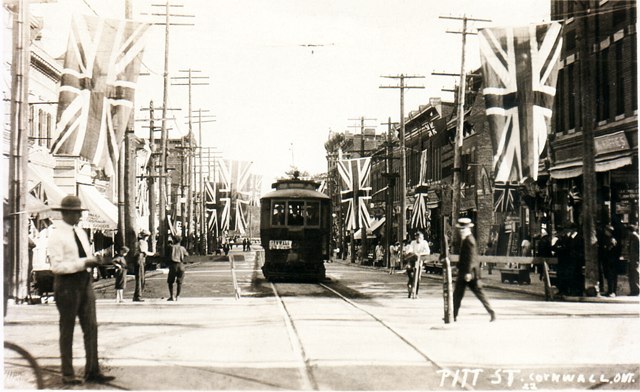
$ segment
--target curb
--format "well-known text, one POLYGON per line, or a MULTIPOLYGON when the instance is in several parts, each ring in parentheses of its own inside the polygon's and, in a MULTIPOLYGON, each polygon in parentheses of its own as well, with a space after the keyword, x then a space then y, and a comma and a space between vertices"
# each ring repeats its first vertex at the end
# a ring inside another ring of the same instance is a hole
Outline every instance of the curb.
MULTIPOLYGON (((632 297, 619 297, 613 298, 598 296, 600 297, 587 297, 565 296, 556 296, 548 302, 567 302, 620 304, 640 304, 640 297, 636 296, 632 297)), ((529 295, 538 297, 545 298, 544 292, 537 292, 520 289, 516 286, 512 287, 497 285, 498 284, 489 283, 485 280, 483 283, 483 287, 510 292, 529 295)), ((386 272, 389 270, 383 267, 367 266, 356 263, 346 262, 340 259, 331 262, 340 263, 345 265, 363 269, 378 270, 386 272)), ((423 277, 433 280, 441 280, 437 277, 429 274, 424 274, 423 277)))

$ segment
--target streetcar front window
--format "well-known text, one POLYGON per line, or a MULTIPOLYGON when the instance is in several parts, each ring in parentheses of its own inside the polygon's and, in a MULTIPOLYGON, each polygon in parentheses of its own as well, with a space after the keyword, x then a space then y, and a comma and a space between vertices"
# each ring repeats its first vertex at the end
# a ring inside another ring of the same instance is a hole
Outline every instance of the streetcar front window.
POLYGON ((275 202, 273 204, 271 222, 272 226, 283 226, 285 223, 285 203, 275 202))
POLYGON ((310 226, 319 226, 320 222, 319 207, 319 202, 307 202, 305 206, 305 212, 304 210, 305 220, 305 225, 310 226))
POLYGON ((304 218, 303 214, 304 210, 304 202, 290 201, 288 204, 288 217, 287 224, 290 226, 302 226, 304 223, 304 218))

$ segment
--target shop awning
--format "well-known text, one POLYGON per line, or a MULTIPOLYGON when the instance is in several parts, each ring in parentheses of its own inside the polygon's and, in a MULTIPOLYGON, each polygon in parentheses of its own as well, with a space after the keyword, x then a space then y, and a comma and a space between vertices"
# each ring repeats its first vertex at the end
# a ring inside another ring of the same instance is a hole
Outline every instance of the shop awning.
MULTIPOLYGON (((605 172, 617 169, 632 164, 632 155, 631 151, 625 151, 621 152, 613 153, 595 157, 595 172, 605 172)), ((552 178, 563 179, 573 178, 582 175, 582 168, 585 163, 581 160, 576 160, 558 164, 550 168, 549 171, 552 178)))
POLYGON ((116 206, 99 192, 94 186, 90 185, 78 184, 78 195, 82 201, 83 206, 88 209, 88 215, 83 215, 83 227, 98 230, 117 230, 118 210, 116 206))
MULTIPOLYGON (((595 172, 605 172, 617 169, 632 164, 632 152, 624 130, 601 136, 594 138, 594 147, 596 156, 595 163, 595 172)), ((572 178, 582 175, 583 160, 579 159, 559 163, 549 169, 550 174, 552 178, 563 179, 572 178)))
POLYGON ((40 199, 46 206, 53 207, 59 206, 62 199, 67 195, 63 190, 58 187, 50 176, 48 176, 39 169, 29 164, 28 169, 28 178, 31 183, 29 186, 31 190, 39 185, 41 188, 40 199))
MULTIPOLYGON (((367 231, 367 238, 374 238, 376 237, 372 234, 381 227, 385 222, 386 218, 382 216, 382 218, 373 222, 372 223, 370 227, 367 231)), ((362 235, 362 229, 360 229, 354 233, 354 239, 361 239, 362 235)))

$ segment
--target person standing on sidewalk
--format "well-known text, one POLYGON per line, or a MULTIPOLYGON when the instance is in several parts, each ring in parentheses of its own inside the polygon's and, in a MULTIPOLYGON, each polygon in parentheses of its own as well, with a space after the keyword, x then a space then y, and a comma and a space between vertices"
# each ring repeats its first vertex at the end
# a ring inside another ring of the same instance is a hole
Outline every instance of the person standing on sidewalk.
POLYGON ((170 255, 171 259, 169 265, 169 272, 167 281, 170 297, 169 295, 168 301, 177 301, 181 293, 181 288, 185 273, 184 258, 189 255, 185 247, 181 243, 181 236, 175 236, 174 243, 170 245, 170 255), (176 292, 176 297, 173 296, 173 285, 175 281, 177 283, 176 292))
POLYGON ((127 265, 126 260, 126 256, 128 255, 129 249, 127 246, 123 246, 116 257, 112 261, 113 264, 116 270, 115 273, 115 281, 116 299, 116 303, 123 303, 123 293, 126 286, 127 265))
POLYGON ((144 302, 142 295, 145 285, 145 273, 146 257, 154 254, 148 251, 148 239, 150 235, 150 232, 146 230, 142 230, 139 234, 138 239, 138 252, 135 256, 135 288, 133 298, 133 302, 144 302))
POLYGON ((423 257, 430 254, 430 249, 428 243, 424 238, 423 233, 419 231, 414 234, 414 239, 407 247, 405 251, 405 259, 407 262, 407 267, 406 267, 408 279, 407 288, 408 286, 408 298, 417 298, 418 294, 422 268, 423 257))
POLYGON ((69 195, 62 199, 60 207, 53 209, 60 211, 62 215, 62 222, 56 222, 55 227, 49 239, 48 254, 54 278, 54 296, 59 314, 59 343, 61 359, 62 380, 65 385, 80 385, 82 381, 76 378, 73 366, 73 338, 76 317, 78 318, 83 332, 86 359, 85 372, 85 381, 104 384, 112 380, 116 377, 104 375, 100 369, 98 359, 98 347, 97 338, 98 328, 96 315, 95 294, 92 284, 92 278, 87 269, 101 266, 102 259, 101 255, 91 256, 91 249, 89 240, 84 230, 77 227, 84 209, 81 205, 81 201, 77 196, 69 195))
POLYGON ((458 272, 453 295, 454 309, 454 321, 456 320, 464 293, 467 286, 473 292, 483 305, 491 317, 489 321, 495 321, 496 317, 495 313, 486 298, 482 289, 480 280, 481 276, 479 264, 477 260, 477 250, 476 241, 470 230, 474 225, 469 218, 459 218, 456 226, 460 232, 461 243, 459 257, 459 261, 457 266, 458 272))
POLYGON ((629 232, 629 255, 628 276, 630 292, 630 296, 638 296, 640 293, 640 273, 639 258, 640 236, 638 232, 638 226, 633 224, 628 225, 629 232))

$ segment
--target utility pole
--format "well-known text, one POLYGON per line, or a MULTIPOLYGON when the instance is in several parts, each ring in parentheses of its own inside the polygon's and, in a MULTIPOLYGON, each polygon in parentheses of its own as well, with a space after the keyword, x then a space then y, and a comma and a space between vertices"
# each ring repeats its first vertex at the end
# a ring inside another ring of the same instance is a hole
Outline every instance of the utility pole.
POLYGON ((31 37, 29 4, 29 0, 20 0, 10 8, 13 13, 13 24, 12 33, 13 49, 11 67, 12 84, 11 89, 11 137, 9 169, 10 173, 10 243, 10 262, 4 265, 10 270, 5 272, 5 310, 8 297, 12 295, 17 302, 27 298, 28 288, 28 219, 26 211, 27 183, 29 107, 28 102, 30 59, 31 59, 30 42, 31 37))
MULTIPOLYGON (((202 124, 204 123, 215 122, 214 115, 206 115, 203 117, 202 112, 208 112, 208 110, 198 109, 195 111, 198 115, 197 123, 199 127, 199 134, 198 138, 199 152, 198 157, 199 165, 199 196, 200 204, 198 213, 200 218, 199 220, 200 224, 199 226, 201 248, 204 254, 207 254, 207 237, 205 193, 204 178, 203 154, 204 150, 202 134, 202 124)), ((191 114, 188 119, 191 123, 191 114)))
MULTIPOLYGON (((125 133, 124 152, 125 159, 124 168, 124 172, 120 172, 125 181, 121 181, 124 186, 124 191, 118 194, 124 196, 124 214, 120 214, 119 218, 124 215, 124 236, 125 244, 130 248, 129 258, 138 253, 137 228, 137 218, 135 198, 136 198, 136 137, 134 131, 134 125, 135 119, 134 112, 132 109, 125 133)), ((133 19, 132 0, 126 0, 125 5, 125 19, 133 19)), ((119 222, 119 228, 121 227, 119 222)))
POLYGON ((391 265, 390 253, 392 226, 393 222, 392 218, 393 214, 393 196, 395 184, 396 173, 391 174, 393 166, 392 164, 393 156, 393 127, 399 123, 392 123, 390 116, 387 122, 381 124, 389 126, 387 135, 386 148, 385 171, 384 176, 387 176, 388 186, 385 198, 385 213, 386 217, 385 228, 385 264, 390 270, 392 274, 394 266, 391 265))
MULTIPOLYGON (((361 159, 365 157, 365 133, 364 122, 369 120, 376 121, 375 119, 364 118, 362 115, 360 118, 352 119, 348 119, 351 121, 360 121, 360 125, 350 126, 352 128, 359 128, 361 137, 360 155, 361 159)), ((367 257, 368 252, 367 241, 367 233, 365 227, 360 227, 361 237, 361 245, 363 260, 367 257)), ((352 230, 351 235, 351 262, 355 263, 356 259, 355 244, 354 232, 352 230)), ((356 222, 356 226, 361 226, 360 222, 356 222)))
MULTIPOLYGON (((477 34, 467 31, 468 21, 490 22, 491 20, 470 18, 466 16, 460 17, 439 16, 440 19, 445 19, 462 20, 463 26, 461 32, 447 31, 448 33, 461 34, 462 36, 461 61, 457 102, 457 124, 454 147, 454 160, 452 189, 453 193, 452 200, 451 226, 455 225, 459 217, 460 197, 461 157, 463 141, 464 121, 464 108, 466 88, 465 61, 466 36, 477 34)), ((459 233, 454 229, 452 238, 455 245, 459 244, 459 233)))
POLYGON ((193 194, 192 181, 195 181, 194 160, 194 154, 192 120, 192 86, 197 85, 210 85, 201 81, 207 80, 209 76, 193 76, 192 73, 198 73, 202 71, 196 70, 190 68, 186 70, 180 70, 179 72, 187 73, 187 76, 172 77, 173 80, 185 80, 186 78, 187 83, 174 83, 171 85, 188 86, 188 147, 184 145, 184 137, 182 140, 183 147, 187 147, 187 156, 188 158, 186 171, 188 175, 187 192, 185 196, 184 189, 185 171, 182 172, 181 183, 182 197, 186 205, 181 208, 182 226, 182 235, 187 241, 188 247, 192 245, 190 235, 195 229, 192 224, 193 216, 193 194), (184 213, 185 209, 187 213, 184 213))
POLYGON ((400 141, 401 165, 400 176, 400 213, 398 239, 400 246, 399 253, 401 262, 404 262, 403 247, 403 243, 406 238, 406 167, 405 134, 404 107, 404 89, 421 89, 425 86, 409 86, 405 85, 405 79, 409 79, 424 78, 424 76, 416 75, 406 75, 402 74, 397 76, 381 76, 384 78, 399 79, 401 85, 397 86, 380 86, 380 88, 395 88, 400 89, 400 133, 399 137, 400 141))
POLYGON ((582 18, 582 25, 578 32, 577 38, 580 43, 580 68, 582 128, 583 174, 583 197, 582 226, 584 242, 585 272, 585 292, 587 296, 599 296, 600 277, 598 271, 598 265, 596 241, 596 234, 594 218, 597 213, 597 181, 595 169, 594 127, 596 120, 596 112, 593 98, 594 92, 592 88, 594 75, 591 49, 589 39, 589 19, 596 17, 589 7, 590 2, 583 1, 579 2, 586 9, 582 18))
POLYGON ((351 128, 359 128, 360 130, 361 140, 360 153, 360 157, 364 157, 365 155, 365 127, 364 122, 367 121, 378 121, 374 118, 370 118, 358 117, 360 118, 353 119, 353 118, 348 120, 353 121, 360 121, 360 125, 348 126, 351 128))
POLYGON ((161 136, 160 175, 159 180, 160 190, 159 194, 160 198, 159 203, 159 254, 164 257, 166 250, 166 242, 167 232, 166 215, 168 191, 167 186, 167 141, 168 137, 167 132, 167 112, 169 81, 169 25, 184 25, 193 26, 193 24, 185 23, 170 23, 170 17, 193 17, 193 15, 170 14, 170 7, 183 7, 183 5, 177 5, 171 4, 166 0, 165 4, 152 4, 153 7, 165 7, 165 14, 154 13, 151 15, 158 16, 164 16, 165 21, 160 23, 152 23, 155 25, 165 25, 165 48, 164 59, 163 82, 163 96, 162 119, 161 136))

